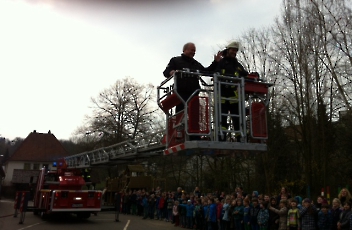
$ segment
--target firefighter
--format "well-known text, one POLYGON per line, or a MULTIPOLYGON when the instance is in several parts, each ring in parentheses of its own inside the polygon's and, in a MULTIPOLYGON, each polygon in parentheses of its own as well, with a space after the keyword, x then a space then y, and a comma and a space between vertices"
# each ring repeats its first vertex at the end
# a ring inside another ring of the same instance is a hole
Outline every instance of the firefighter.
POLYGON ((115 195, 114 200, 115 198, 115 220, 116 222, 120 222, 119 217, 121 202, 121 192, 116 192, 115 195))
MULTIPOLYGON (((194 56, 196 51, 196 47, 194 43, 188 42, 183 47, 183 53, 179 56, 171 58, 166 68, 163 73, 163 74, 167 79, 174 74, 176 70, 182 70, 185 68, 192 70, 209 71, 215 71, 217 65, 221 58, 221 52, 214 56, 214 60, 210 66, 206 68, 196 60, 195 61, 194 56)), ((200 89, 199 80, 195 75, 190 75, 190 77, 184 78, 177 78, 177 92, 183 99, 185 101, 198 89, 200 89)), ((176 112, 183 110, 184 106, 183 104, 176 105, 176 112)))
MULTIPOLYGON (((235 77, 245 77, 249 74, 244 68, 238 61, 236 57, 238 51, 240 47, 239 43, 235 41, 228 44, 226 48, 222 53, 224 58, 219 61, 216 71, 223 75, 235 77)), ((221 97, 232 99, 230 100, 221 99, 221 113, 239 114, 238 99, 238 92, 236 87, 223 84, 221 86, 221 97)), ((223 130, 228 130, 229 125, 227 121, 227 116, 221 116, 221 125, 223 130)), ((239 130, 239 119, 236 117, 232 117, 232 119, 234 130, 239 130)), ((240 141, 240 134, 236 132, 236 141, 240 141)), ((226 141, 226 134, 225 137, 220 141, 226 141)))
MULTIPOLYGON (((168 78, 174 74, 176 70, 182 70, 185 68, 192 70, 209 71, 215 71, 217 64, 221 58, 220 52, 214 56, 214 60, 210 66, 206 68, 196 60, 194 58, 196 47, 194 43, 188 42, 183 47, 183 52, 180 56, 171 58, 166 68, 163 72, 164 76, 168 78)), ((177 92, 184 101, 187 101, 194 92, 200 88, 198 76, 190 74, 189 76, 175 76, 176 80, 176 86, 177 92)), ((194 99, 192 108, 190 108, 190 113, 195 119, 199 119, 199 101, 194 99)), ((176 113, 180 112, 184 110, 184 105, 185 104, 181 103, 176 106, 176 113)), ((199 121, 194 121, 192 124, 194 130, 199 130, 199 121)), ((188 140, 200 140, 200 136, 194 135, 190 135, 188 140)), ((195 94, 196 97, 199 94, 195 94)))

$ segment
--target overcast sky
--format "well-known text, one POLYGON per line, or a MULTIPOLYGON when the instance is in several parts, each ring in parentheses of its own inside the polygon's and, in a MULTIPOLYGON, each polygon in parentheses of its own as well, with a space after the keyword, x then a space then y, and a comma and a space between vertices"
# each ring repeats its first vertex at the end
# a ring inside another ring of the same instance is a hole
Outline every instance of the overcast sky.
POLYGON ((129 76, 141 83, 151 83, 156 86, 164 79, 162 73, 171 57, 181 55, 183 44, 190 41, 195 43, 197 47, 196 59, 206 66, 210 64, 216 51, 230 41, 235 39, 248 29, 272 26, 275 17, 279 15, 282 0, 109 0, 86 0, 82 1, 72 0, 30 0, 26 1, 14 0, 0 0, 0 112, 0 137, 11 139, 18 137, 24 138, 34 130, 44 133, 50 130, 59 139, 69 139, 76 128, 83 123, 85 114, 89 114, 90 98, 97 96, 99 92, 115 83, 119 79, 129 76))

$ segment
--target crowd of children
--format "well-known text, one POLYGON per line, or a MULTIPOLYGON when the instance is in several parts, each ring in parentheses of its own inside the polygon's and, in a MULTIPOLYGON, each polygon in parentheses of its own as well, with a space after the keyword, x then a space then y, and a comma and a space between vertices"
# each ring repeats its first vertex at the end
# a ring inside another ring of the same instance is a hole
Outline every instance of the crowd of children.
POLYGON ((153 219, 166 221, 182 228, 205 230, 343 230, 348 229, 352 230, 352 218, 351 205, 352 197, 348 189, 343 188, 338 197, 332 200, 332 204, 330 206, 324 197, 318 196, 316 203, 308 198, 302 199, 300 196, 292 197, 284 187, 278 196, 273 197, 253 191, 252 194, 245 194, 242 188, 237 188, 233 194, 217 193, 202 194, 197 186, 192 193, 185 193, 180 187, 174 192, 163 192, 158 187, 155 191, 149 192, 145 192, 144 190, 132 191, 122 196, 122 214, 129 214, 139 215, 146 219, 153 219))

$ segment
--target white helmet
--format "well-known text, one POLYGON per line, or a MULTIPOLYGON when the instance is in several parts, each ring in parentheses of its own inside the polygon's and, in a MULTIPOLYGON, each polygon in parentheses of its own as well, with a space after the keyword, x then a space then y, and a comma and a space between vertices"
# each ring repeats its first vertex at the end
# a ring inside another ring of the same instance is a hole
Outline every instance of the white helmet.
POLYGON ((240 43, 235 41, 230 43, 226 46, 226 49, 234 48, 239 49, 240 47, 240 43))

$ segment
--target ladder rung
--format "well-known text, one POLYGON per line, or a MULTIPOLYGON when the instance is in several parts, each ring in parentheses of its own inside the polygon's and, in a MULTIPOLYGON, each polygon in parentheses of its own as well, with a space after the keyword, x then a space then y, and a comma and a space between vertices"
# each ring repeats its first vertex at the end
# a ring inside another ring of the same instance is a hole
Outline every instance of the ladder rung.
POLYGON ((224 116, 237 117, 241 116, 238 114, 231 114, 223 113, 220 115, 224 116))
POLYGON ((228 130, 221 130, 221 132, 228 133, 240 133, 240 131, 228 130))
POLYGON ((221 100, 236 101, 239 101, 238 97, 237 99, 229 98, 221 97, 221 100))

